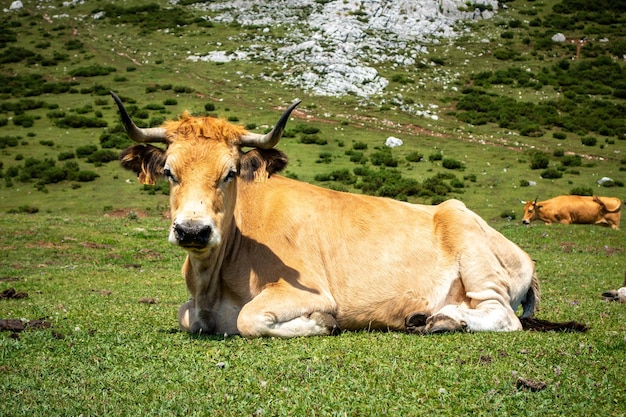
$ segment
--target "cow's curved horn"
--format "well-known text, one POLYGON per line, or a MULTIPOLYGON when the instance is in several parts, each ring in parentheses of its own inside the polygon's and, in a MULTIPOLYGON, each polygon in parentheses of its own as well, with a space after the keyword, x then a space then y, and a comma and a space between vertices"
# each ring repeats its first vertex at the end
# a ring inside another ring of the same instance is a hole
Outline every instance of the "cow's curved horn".
POLYGON ((284 131, 284 129, 292 111, 300 104, 301 100, 297 100, 288 107, 270 132, 264 135, 261 134, 249 133, 241 137, 241 146, 245 146, 266 149, 270 149, 277 145, 281 138, 284 131))
POLYGON ((161 143, 167 143, 165 132, 165 129, 161 128, 140 128, 135 125, 125 108, 120 98, 112 91, 109 91, 118 106, 124 127, 128 135, 133 141, 143 143, 152 143, 156 142, 161 143))
POLYGON ((525 201, 521 199, 519 199, 520 203, 522 204, 526 204, 526 201, 525 201))
POLYGON ((535 199, 533 204, 536 205, 537 203, 538 197, 538 195, 535 199))

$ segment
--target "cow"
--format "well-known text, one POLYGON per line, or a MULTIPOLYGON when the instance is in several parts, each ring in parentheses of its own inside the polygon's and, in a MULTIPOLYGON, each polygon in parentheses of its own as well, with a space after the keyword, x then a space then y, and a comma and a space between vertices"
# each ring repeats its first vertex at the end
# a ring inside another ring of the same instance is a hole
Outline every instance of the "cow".
MULTIPOLYGON (((170 184, 171 226, 168 241, 184 249, 187 255, 181 271, 191 298, 178 309, 178 320, 181 330, 197 334, 240 335, 247 338, 328 335, 348 330, 392 330, 423 334, 457 331, 514 331, 526 328, 546 329, 549 324, 532 317, 540 296, 533 260, 458 200, 449 200, 437 206, 416 205, 389 199, 334 191, 277 175, 288 164, 286 155, 275 148, 298 101, 289 106, 267 134, 252 133, 221 118, 193 116, 187 113, 156 128, 139 128, 133 122, 120 99, 112 92, 126 132, 135 143, 120 154, 121 166, 135 172, 142 183, 153 184, 158 177, 166 177, 170 184)), ((573 322, 555 324, 557 330, 584 330, 586 326, 573 322)))
POLYGON ((526 202, 522 201, 524 208, 524 215, 522 219, 522 223, 527 225, 534 220, 540 220, 549 225, 553 223, 570 224, 596 224, 605 226, 609 226, 613 229, 619 230, 622 202, 619 198, 590 196, 562 195, 545 201, 538 202, 537 200, 526 202))

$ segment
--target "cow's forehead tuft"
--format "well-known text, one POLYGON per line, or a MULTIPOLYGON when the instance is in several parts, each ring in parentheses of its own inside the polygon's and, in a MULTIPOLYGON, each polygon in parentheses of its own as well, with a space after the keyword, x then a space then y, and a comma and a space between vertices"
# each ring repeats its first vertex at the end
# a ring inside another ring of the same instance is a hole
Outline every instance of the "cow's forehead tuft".
POLYGON ((242 135, 248 132, 241 126, 235 125, 223 119, 210 117, 195 117, 186 112, 179 119, 166 122, 163 127, 166 129, 168 135, 173 141, 192 140, 212 140, 232 144, 238 143, 242 135))

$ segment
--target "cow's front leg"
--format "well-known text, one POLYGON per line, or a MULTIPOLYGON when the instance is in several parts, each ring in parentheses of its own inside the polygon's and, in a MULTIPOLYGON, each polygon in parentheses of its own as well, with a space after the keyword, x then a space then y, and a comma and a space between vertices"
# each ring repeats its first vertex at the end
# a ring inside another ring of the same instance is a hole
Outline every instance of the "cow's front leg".
POLYGON ((178 311, 178 320, 180 329, 191 333, 206 334, 212 334, 216 333, 216 323, 214 314, 210 311, 196 308, 196 301, 192 298, 182 305, 181 306, 178 311))
POLYGON ((261 293, 242 308, 237 321, 237 326, 241 335, 247 337, 280 337, 284 338, 304 336, 329 335, 339 333, 339 327, 333 315, 334 307, 330 301, 322 296, 305 291, 295 289, 287 285, 274 284, 265 288, 261 293))

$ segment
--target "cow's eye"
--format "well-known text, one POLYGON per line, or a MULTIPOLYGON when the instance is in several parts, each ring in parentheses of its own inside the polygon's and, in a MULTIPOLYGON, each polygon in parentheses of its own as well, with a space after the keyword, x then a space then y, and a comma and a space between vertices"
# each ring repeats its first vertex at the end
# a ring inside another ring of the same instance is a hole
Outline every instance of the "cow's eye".
POLYGON ((234 170, 230 170, 226 175, 224 178, 224 183, 227 183, 234 179, 237 176, 237 172, 234 170))
POLYGON ((169 180, 173 182, 176 182, 176 178, 175 177, 169 168, 165 167, 163 171, 164 176, 169 180))

